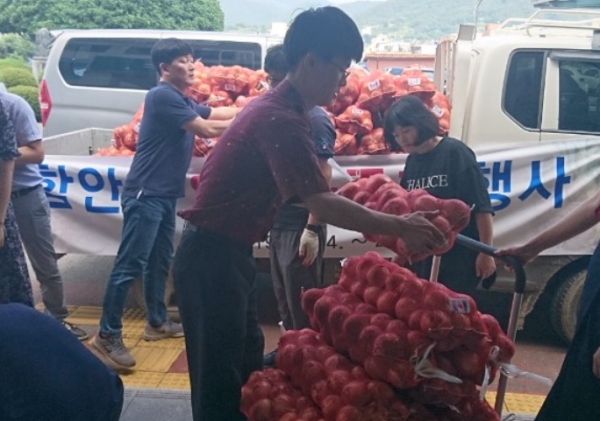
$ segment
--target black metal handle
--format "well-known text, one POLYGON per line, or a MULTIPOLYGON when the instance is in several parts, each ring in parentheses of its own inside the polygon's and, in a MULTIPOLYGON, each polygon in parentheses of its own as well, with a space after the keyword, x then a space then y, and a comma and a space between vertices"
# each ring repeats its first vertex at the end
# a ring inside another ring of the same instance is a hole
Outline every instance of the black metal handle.
MULTIPOLYGON (((461 234, 458 234, 456 240, 457 243, 471 250, 491 256, 495 257, 504 262, 515 272, 515 293, 523 294, 526 282, 526 275, 523 264, 514 256, 496 256, 497 249, 495 248, 472 239, 461 234)), ((489 289, 495 281, 495 278, 491 278, 489 282, 488 279, 484 280, 483 287, 489 289)))

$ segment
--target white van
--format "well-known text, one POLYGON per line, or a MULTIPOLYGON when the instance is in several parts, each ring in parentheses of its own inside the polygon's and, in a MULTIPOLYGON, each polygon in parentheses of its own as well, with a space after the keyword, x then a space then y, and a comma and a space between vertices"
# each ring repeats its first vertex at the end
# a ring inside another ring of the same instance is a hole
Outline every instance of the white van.
POLYGON ((174 37, 187 41, 194 50, 194 56, 208 66, 217 65, 231 66, 238 65, 255 70, 262 68, 266 49, 282 39, 265 36, 193 31, 131 30, 64 30, 55 37, 45 66, 43 79, 40 85, 40 99, 44 137, 92 127, 109 129, 128 123, 143 101, 146 91, 157 84, 157 73, 151 61, 150 52, 152 47, 159 39, 174 37))

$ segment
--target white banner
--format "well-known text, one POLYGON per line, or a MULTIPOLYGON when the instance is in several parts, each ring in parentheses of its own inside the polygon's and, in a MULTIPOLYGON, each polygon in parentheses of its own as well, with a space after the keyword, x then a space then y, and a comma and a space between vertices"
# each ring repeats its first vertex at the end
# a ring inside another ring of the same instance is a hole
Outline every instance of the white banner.
MULTIPOLYGON (((600 167, 597 162, 600 151, 600 138, 558 141, 532 145, 523 144, 476 150, 478 161, 487 180, 496 215, 494 219, 495 247, 520 244, 536 233, 558 221, 588 197, 598 193, 600 167)), ((50 200, 55 246, 57 253, 75 253, 95 255, 115 255, 119 246, 122 223, 120 195, 132 158, 50 155, 41 166, 45 189, 50 200)), ((406 158, 402 155, 378 156, 336 157, 336 161, 352 177, 364 177, 383 172, 398 181, 406 158)), ((385 254, 385 249, 364 241, 361 234, 329 226, 326 257, 342 257, 361 254, 375 249, 385 254)), ((553 255, 576 255, 591 254, 598 238, 597 232, 589 232, 546 252, 553 255)), ((188 207, 193 199, 192 178, 198 174, 204 159, 194 158, 188 174, 185 198, 179 201, 178 210, 188 207)), ((267 257, 268 241, 255 245, 256 257, 267 257)), ((334 170, 333 188, 339 188, 348 179, 334 170)), ((178 243, 184 221, 178 218, 176 239, 178 243)))

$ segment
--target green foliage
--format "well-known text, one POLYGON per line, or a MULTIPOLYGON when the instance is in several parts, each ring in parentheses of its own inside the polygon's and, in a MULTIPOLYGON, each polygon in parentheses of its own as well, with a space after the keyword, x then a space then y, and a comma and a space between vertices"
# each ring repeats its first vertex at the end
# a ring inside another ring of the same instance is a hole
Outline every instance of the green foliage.
POLYGON ((0 37, 0 57, 8 57, 23 60, 27 60, 33 57, 35 50, 35 46, 29 39, 17 34, 12 34, 5 34, 0 37))
POLYGON ((38 88, 30 86, 24 86, 15 86, 8 89, 9 92, 19 96, 26 100, 33 110, 35 114, 37 121, 40 122, 41 120, 41 116, 39 100, 39 95, 38 88))
POLYGON ((95 28, 112 29, 166 29, 189 30, 223 30, 224 17, 218 0, 171 0, 167 2, 152 0, 104 0, 100 1, 94 0, 0 0, 0 32, 14 32, 32 35, 43 26, 49 30, 69 28, 78 29, 91 29, 95 28))
POLYGON ((1 58, 0 61, 0 70, 7 68, 19 68, 23 69, 30 70, 30 68, 28 64, 22 60, 21 59, 11 58, 1 58))
POLYGON ((4 83, 7 88, 19 86, 29 86, 37 88, 38 84, 31 72, 31 71, 25 69, 19 68, 6 68, 1 70, 0 71, 0 81, 4 83))

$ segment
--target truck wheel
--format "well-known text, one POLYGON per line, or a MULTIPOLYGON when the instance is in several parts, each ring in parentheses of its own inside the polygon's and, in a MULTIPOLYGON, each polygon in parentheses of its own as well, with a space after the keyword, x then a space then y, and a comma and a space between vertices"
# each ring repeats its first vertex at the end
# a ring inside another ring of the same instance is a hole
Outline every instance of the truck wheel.
MULTIPOLYGON (((167 278, 165 288, 165 303, 167 307, 168 314, 171 320, 180 323, 180 318, 177 306, 175 302, 174 286, 172 277, 170 274, 167 278)), ((135 301, 139 307, 145 311, 146 310, 142 282, 142 277, 135 279, 131 289, 131 292, 135 301)))
POLYGON ((568 275, 558 288, 552 298, 550 309, 550 316, 552 325, 558 336, 569 344, 573 338, 575 332, 576 318, 584 284, 587 272, 587 269, 581 269, 568 275))

